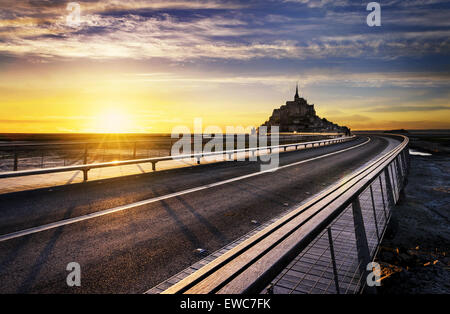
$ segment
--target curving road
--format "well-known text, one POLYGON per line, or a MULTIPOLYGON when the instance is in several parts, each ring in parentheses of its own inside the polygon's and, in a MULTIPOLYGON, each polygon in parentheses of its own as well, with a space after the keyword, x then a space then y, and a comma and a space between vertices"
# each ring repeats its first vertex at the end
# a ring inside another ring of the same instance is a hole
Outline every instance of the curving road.
POLYGON ((295 207, 326 187, 398 144, 394 139, 372 136, 369 142, 367 137, 360 137, 353 141, 319 148, 282 153, 280 157, 280 166, 287 166, 275 172, 252 175, 259 172, 260 166, 257 162, 226 162, 87 183, 4 195, 0 195, 0 293, 141 293, 185 268, 202 258, 194 250, 200 248, 213 252, 255 228, 252 220, 263 222, 288 210, 295 207), (81 287, 67 287, 66 282, 66 265, 71 262, 78 262, 81 266, 81 287), (111 213, 108 209, 144 201, 144 205, 130 207, 111 213), (32 233, 27 235, 19 234, 10 239, 4 237, 30 228, 32 233), (78 220, 64 226, 60 223, 73 218, 78 220), (103 212, 103 216, 91 218, 90 214, 103 212), (356 146, 360 146, 335 154, 331 153, 356 146), (304 162, 299 162, 325 155, 325 157, 304 162), (185 191, 200 187, 197 191, 185 191), (47 230, 41 230, 41 226, 46 226, 47 230))

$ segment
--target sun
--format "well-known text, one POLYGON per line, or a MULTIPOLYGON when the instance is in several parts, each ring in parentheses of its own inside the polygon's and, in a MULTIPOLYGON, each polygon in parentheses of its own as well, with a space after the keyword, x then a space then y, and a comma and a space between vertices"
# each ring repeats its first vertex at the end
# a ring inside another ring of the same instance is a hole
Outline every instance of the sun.
POLYGON ((99 132, 104 133, 125 133, 130 132, 132 128, 132 124, 131 119, 127 114, 118 110, 110 110, 106 112, 99 115, 97 121, 98 121, 97 128, 99 132))

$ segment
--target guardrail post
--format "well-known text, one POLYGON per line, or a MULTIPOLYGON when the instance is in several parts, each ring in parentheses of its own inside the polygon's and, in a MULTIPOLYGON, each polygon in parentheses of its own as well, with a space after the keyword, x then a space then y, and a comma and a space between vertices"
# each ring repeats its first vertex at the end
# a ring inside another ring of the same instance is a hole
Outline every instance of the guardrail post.
POLYGON ((399 180, 400 180, 399 184, 402 185, 403 181, 404 174, 402 168, 400 164, 401 160, 401 155, 399 154, 396 159, 397 171, 399 175, 399 180))
POLYGON ((399 198, 399 191, 396 190, 399 189, 399 185, 398 187, 400 181, 399 179, 399 175, 396 169, 395 160, 394 158, 390 166, 391 166, 393 186, 393 190, 395 197, 394 199, 396 204, 399 198))
POLYGON ((198 157, 197 158, 197 164, 200 164, 201 163, 200 159, 202 158, 198 157))
POLYGON ((404 151, 405 151, 406 160, 408 168, 410 167, 410 157, 409 150, 409 146, 407 146, 404 151))
POLYGON ((89 145, 85 144, 84 155, 84 159, 83 163, 86 164, 87 164, 88 152, 88 146, 89 145))
POLYGON ((377 239, 380 240, 380 234, 378 226, 377 216, 376 213, 376 208, 373 193, 372 185, 370 185, 370 192, 372 204, 374 216, 375 228, 376 226, 377 239))
MULTIPOLYGON (((366 268, 370 261, 370 253, 367 240, 362 213, 359 200, 357 196, 352 203, 352 207, 354 223, 356 242, 358 257, 361 282, 361 286, 363 287, 366 281, 368 274, 366 268)), ((367 292, 372 293, 376 293, 374 287, 367 287, 367 292)))
POLYGON ((407 172, 408 168, 407 162, 407 158, 406 153, 407 155, 407 151, 405 148, 402 153, 403 168, 405 169, 405 174, 409 173, 407 172))
POLYGON ((14 160, 13 171, 17 171, 18 169, 18 155, 17 151, 14 151, 14 160))
POLYGON ((88 173, 89 169, 83 169, 83 179, 84 181, 88 181, 88 173))
POLYGON ((404 173, 406 174, 406 169, 407 169, 405 161, 405 152, 404 149, 400 155, 399 153, 399 155, 401 162, 402 169, 404 169, 404 173))
POLYGON ((152 171, 156 171, 156 162, 152 162, 152 171))
POLYGON ((330 227, 328 228, 327 229, 328 234, 330 249, 330 251, 332 263, 334 278, 337 294, 340 294, 339 284, 338 275, 335 257, 333 242, 332 238, 331 227, 330 227))
POLYGON ((383 183, 382 185, 381 173, 379 176, 379 181, 381 192, 382 201, 383 205, 383 209, 386 222, 388 218, 388 216, 386 210, 386 206, 384 196, 383 183))
POLYGON ((400 183, 402 186, 404 175, 405 177, 404 173, 403 168, 401 164, 401 158, 400 154, 399 154, 396 159, 397 173, 398 171, 400 183))
POLYGON ((393 195, 393 191, 390 179, 389 169, 389 167, 390 166, 386 167, 384 171, 385 177, 386 189, 386 193, 388 198, 387 202, 389 207, 392 203, 392 207, 395 203, 393 195))

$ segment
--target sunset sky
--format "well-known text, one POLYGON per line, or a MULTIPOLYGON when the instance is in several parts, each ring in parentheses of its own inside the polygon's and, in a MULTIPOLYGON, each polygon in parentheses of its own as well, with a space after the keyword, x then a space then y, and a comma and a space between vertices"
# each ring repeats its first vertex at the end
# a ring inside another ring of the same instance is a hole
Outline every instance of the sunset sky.
POLYGON ((319 116, 354 129, 409 129, 450 128, 450 2, 441 0, 379 0, 382 10, 381 27, 369 27, 366 23, 368 1, 332 0, 287 0, 209 1, 183 0, 169 1, 119 0, 99 1, 93 0, 77 1, 81 9, 81 22, 78 26, 66 24, 68 0, 0 0, 0 132, 169 132, 177 125, 192 126, 195 117, 203 118, 203 125, 234 126, 258 126, 268 119, 273 110, 293 98, 297 80, 300 86, 300 94, 315 105, 319 116))

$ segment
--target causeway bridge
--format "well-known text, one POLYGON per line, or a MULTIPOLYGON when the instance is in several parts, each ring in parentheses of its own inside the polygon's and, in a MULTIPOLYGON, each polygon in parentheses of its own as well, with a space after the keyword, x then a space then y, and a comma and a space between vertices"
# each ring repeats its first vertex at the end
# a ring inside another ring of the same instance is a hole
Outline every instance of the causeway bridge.
POLYGON ((376 253, 407 177, 408 169, 408 137, 391 134, 365 134, 347 137, 214 153, 223 155, 223 161, 205 162, 206 154, 193 154, 179 158, 183 166, 163 168, 164 162, 172 163, 174 158, 164 157, 137 159, 111 163, 88 164, 0 173, 0 201, 0 293, 200 293, 257 293, 261 294, 320 293, 367 293, 376 292, 365 280, 372 269, 369 265, 376 253), (15 180, 22 182, 38 177, 40 182, 49 176, 61 176, 73 173, 82 175, 83 180, 75 184, 38 185, 34 188, 11 190, 5 188, 15 180), (279 153, 279 167, 270 171, 260 171, 259 162, 234 160, 240 155, 246 155, 279 153), (89 172, 123 166, 142 167, 143 171, 116 177, 91 180, 89 172), (68 287, 66 283, 66 265, 75 261, 81 265, 81 287, 68 287))

